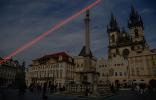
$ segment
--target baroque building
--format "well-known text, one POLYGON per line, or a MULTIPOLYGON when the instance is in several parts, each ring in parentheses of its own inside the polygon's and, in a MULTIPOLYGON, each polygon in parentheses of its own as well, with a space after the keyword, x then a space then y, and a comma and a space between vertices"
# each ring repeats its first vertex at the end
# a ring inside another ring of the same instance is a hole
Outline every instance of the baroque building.
POLYGON ((30 84, 37 84, 43 86, 44 83, 46 83, 49 85, 47 86, 53 85, 57 85, 58 87, 62 87, 74 81, 74 61, 72 57, 70 56, 65 52, 57 52, 59 53, 49 54, 51 55, 46 55, 40 58, 38 58, 32 61, 32 63, 26 70, 26 80, 27 86, 30 86, 30 84))
POLYGON ((26 76, 27 84, 28 86, 33 83, 34 84, 38 84, 43 86, 44 83, 48 83, 48 85, 56 85, 59 87, 65 87, 66 92, 70 94, 76 94, 74 93, 81 95, 88 95, 89 93, 93 95, 96 95, 97 89, 98 74, 96 71, 96 64, 97 60, 92 54, 90 47, 90 15, 89 11, 86 11, 85 18, 84 17, 85 25, 85 44, 81 50, 78 56, 70 57, 67 53, 63 52, 49 55, 46 55, 40 58, 38 58, 32 61, 32 64, 27 68, 26 73, 27 73, 26 76))
POLYGON ((96 83, 101 84, 108 84, 109 79, 108 74, 109 76, 109 70, 108 72, 109 67, 108 64, 108 60, 107 60, 103 58, 99 59, 98 58, 96 65, 96 72, 99 73, 98 82, 96 83))
POLYGON ((26 69, 26 78, 28 87, 31 83, 43 85, 46 81, 46 83, 54 85, 61 87, 65 86, 69 94, 74 93, 84 94, 88 95, 88 93, 94 95, 106 93, 109 93, 109 84, 119 85, 120 84, 125 86, 130 85, 134 83, 147 83, 152 79, 156 79, 156 49, 150 49, 144 35, 144 25, 141 17, 137 11, 132 7, 130 15, 128 21, 128 31, 124 28, 120 29, 117 20, 112 13, 111 16, 110 22, 107 27, 107 31, 109 40, 108 51, 108 59, 98 59, 94 57, 91 51, 90 46, 90 15, 89 11, 86 11, 85 20, 84 18, 85 24, 85 44, 81 50, 78 56, 71 57, 67 53, 63 52, 43 56, 43 57, 33 60, 31 65, 26 69))
MULTIPOLYGON (((18 64, 20 63, 16 60, 13 60, 12 58, 10 59, 5 62, 0 64, 0 87, 17 87, 21 84, 18 83, 23 82, 24 82, 25 78, 25 72, 24 74, 25 66, 24 61, 22 64, 18 64)), ((1 58, 0 58, 0 60, 5 60, 1 58)))
POLYGON ((137 83, 142 82, 147 83, 150 81, 148 80, 155 79, 156 77, 156 70, 155 72, 156 67, 155 62, 156 64, 156 50, 150 50, 147 42, 144 36, 144 25, 141 17, 136 10, 132 6, 131 11, 128 21, 128 27, 129 31, 127 32, 124 28, 122 29, 119 28, 116 18, 115 18, 112 13, 109 25, 107 26, 107 30, 109 41, 108 50, 108 54, 109 78, 111 82, 112 83, 118 84, 137 83))

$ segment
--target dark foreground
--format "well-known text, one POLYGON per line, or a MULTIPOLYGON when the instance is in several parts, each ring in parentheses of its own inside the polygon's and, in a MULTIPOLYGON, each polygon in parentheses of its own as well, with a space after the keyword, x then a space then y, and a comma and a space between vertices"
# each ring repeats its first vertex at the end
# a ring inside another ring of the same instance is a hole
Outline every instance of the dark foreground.
MULTIPOLYGON (((61 95, 54 93, 56 94, 47 94, 47 100, 156 100, 156 93, 149 93, 147 90, 145 93, 141 94, 140 93, 128 90, 123 90, 121 91, 120 91, 110 96, 100 97, 89 97, 69 96, 61 95)), ((42 93, 32 93, 28 91, 23 95, 20 95, 19 97, 18 90, 14 89, 6 89, 8 90, 4 89, 6 90, 1 91, 0 96, 0 100, 43 100, 42 97, 42 93)))

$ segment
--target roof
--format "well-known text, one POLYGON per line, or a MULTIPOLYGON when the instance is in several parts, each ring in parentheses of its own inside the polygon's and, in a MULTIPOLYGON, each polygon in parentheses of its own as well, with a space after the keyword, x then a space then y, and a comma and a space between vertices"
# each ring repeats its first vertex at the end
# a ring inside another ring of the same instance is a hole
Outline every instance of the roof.
POLYGON ((46 55, 40 58, 35 59, 38 60, 39 60, 51 58, 56 58, 56 59, 60 56, 69 57, 69 55, 68 55, 64 52, 59 52, 57 53, 46 55))
POLYGON ((42 60, 46 61, 47 59, 47 61, 51 58, 55 59, 55 60, 60 62, 59 59, 60 56, 62 56, 62 58, 61 63, 63 61, 67 62, 71 62, 69 60, 69 58, 71 58, 73 63, 73 58, 70 56, 65 52, 59 52, 57 53, 46 55, 40 58, 34 59, 38 61, 44 61, 42 60))
POLYGON ((91 50, 90 51, 89 55, 86 54, 86 46, 83 46, 83 47, 80 52, 79 55, 80 56, 87 57, 88 56, 92 58, 93 56, 91 50))

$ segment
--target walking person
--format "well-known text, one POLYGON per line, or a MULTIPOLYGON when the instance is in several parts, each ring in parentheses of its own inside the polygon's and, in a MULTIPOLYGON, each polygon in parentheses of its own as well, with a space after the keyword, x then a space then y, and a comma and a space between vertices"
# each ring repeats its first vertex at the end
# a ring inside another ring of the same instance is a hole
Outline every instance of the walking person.
POLYGON ((46 92, 47 88, 47 83, 44 83, 42 96, 42 100, 47 100, 46 92))
POLYGON ((136 91, 139 92, 140 92, 140 88, 138 84, 136 86, 136 91))
POLYGON ((142 82, 139 86, 140 88, 140 94, 143 94, 144 92, 145 86, 142 82))

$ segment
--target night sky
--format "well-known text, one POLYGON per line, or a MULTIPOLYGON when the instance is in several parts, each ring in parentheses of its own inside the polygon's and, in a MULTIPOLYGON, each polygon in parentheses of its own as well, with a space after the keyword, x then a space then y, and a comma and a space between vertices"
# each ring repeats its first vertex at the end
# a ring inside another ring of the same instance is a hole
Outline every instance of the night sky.
MULTIPOLYGON (((8 55, 15 50, 21 46, 49 29, 63 19, 65 19, 86 6, 94 2, 96 0, 0 0, 0 56, 3 57, 8 55)), ((102 57, 107 59, 108 42, 107 25, 110 19, 110 14, 113 13, 116 18, 121 29, 125 27, 128 32, 127 24, 132 4, 142 17, 144 23, 145 29, 144 31, 145 37, 151 49, 156 47, 156 0, 101 0, 103 1, 91 10, 91 49, 95 57, 100 58, 102 57)), ((71 22, 67 24, 58 30, 52 33, 42 40, 36 44, 20 53, 13 58, 21 61, 25 60, 29 65, 31 62, 31 60, 42 56, 48 54, 65 51, 74 56, 78 55, 81 49, 84 44, 84 14, 83 14, 71 22)))

